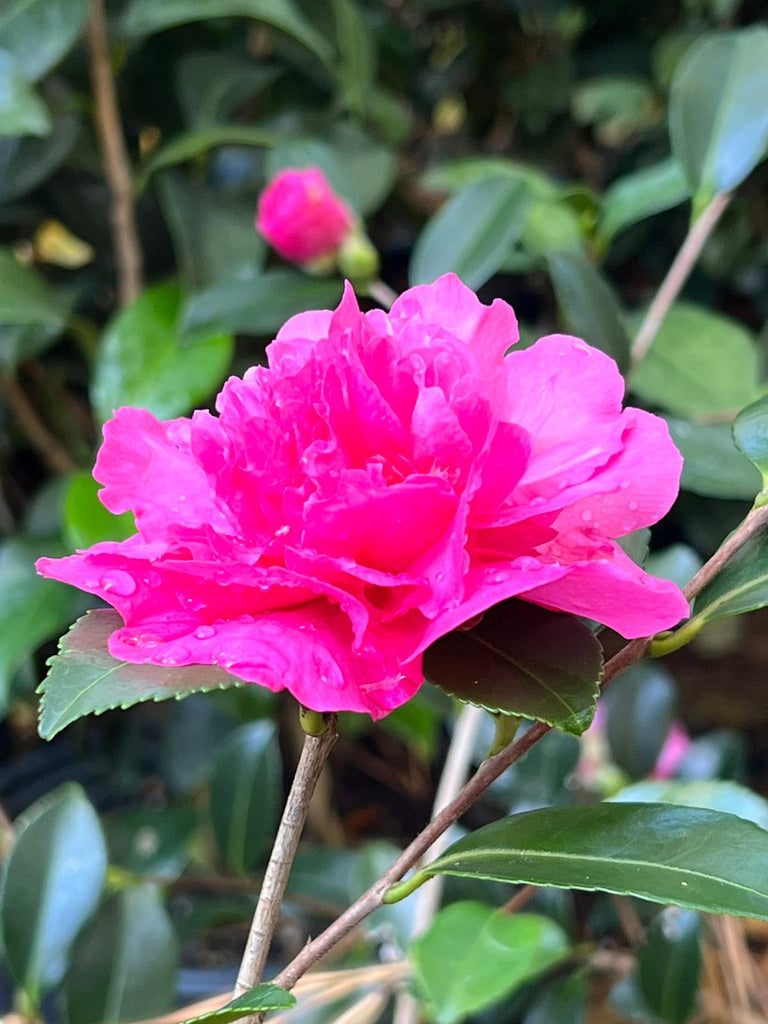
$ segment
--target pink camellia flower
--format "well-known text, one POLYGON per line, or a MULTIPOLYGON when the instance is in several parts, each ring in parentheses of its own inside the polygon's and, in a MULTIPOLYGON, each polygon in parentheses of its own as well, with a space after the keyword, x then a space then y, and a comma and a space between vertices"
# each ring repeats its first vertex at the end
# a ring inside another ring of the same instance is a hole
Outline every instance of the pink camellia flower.
POLYGON ((311 709, 365 711, 378 718, 409 699, 422 683, 421 654, 432 641, 506 598, 514 597, 596 619, 632 638, 674 626, 689 610, 675 584, 649 576, 627 557, 613 539, 654 522, 668 510, 677 493, 681 460, 661 419, 634 408, 621 409, 623 381, 612 359, 576 338, 556 334, 504 357, 519 335, 512 308, 498 299, 488 308, 452 274, 430 285, 411 288, 391 308, 362 313, 349 286, 337 311, 306 312, 290 319, 267 350, 268 364, 227 382, 217 402, 218 416, 205 411, 163 423, 144 410, 123 407, 107 425, 94 476, 104 485, 100 499, 113 513, 134 510, 139 533, 122 542, 104 542, 66 558, 39 560, 39 572, 97 594, 115 607, 126 623, 110 637, 109 649, 117 659, 162 665, 213 664, 274 690, 286 688, 311 709))
POLYGON ((335 253, 353 228, 355 221, 352 211, 333 190, 321 170, 317 168, 295 169, 289 168, 278 173, 269 183, 259 198, 256 222, 256 228, 281 256, 295 263, 306 264, 335 253))

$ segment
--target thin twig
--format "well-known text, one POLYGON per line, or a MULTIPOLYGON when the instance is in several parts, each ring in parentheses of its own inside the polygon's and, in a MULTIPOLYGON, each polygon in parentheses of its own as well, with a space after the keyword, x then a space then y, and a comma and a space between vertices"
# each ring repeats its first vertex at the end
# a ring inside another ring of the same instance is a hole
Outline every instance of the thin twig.
POLYGON ((389 310, 399 295, 385 283, 379 279, 370 282, 367 286, 367 291, 370 297, 376 301, 387 310, 389 310))
POLYGON ((41 457, 48 469, 58 474, 69 475, 77 468, 75 463, 53 434, 42 421, 34 407, 14 376, 0 369, 0 391, 13 412, 22 431, 41 457))
POLYGON ((337 735, 335 716, 329 716, 325 731, 319 736, 307 735, 268 864, 235 987, 235 995, 240 995, 259 984, 266 961, 292 864, 307 815, 312 793, 331 749, 336 741, 337 735))
MULTIPOLYGON (((548 733, 552 727, 537 722, 521 737, 493 756, 486 759, 450 804, 442 810, 410 844, 383 875, 342 915, 299 953, 275 979, 277 984, 290 989, 296 981, 353 928, 381 905, 387 890, 415 865, 434 842, 479 798, 489 785, 548 733)), ((694 577, 683 591, 690 600, 714 576, 737 549, 768 521, 768 508, 754 510, 694 577)), ((619 674, 645 656, 651 637, 632 640, 606 663, 603 675, 603 688, 619 674)))
POLYGON ((631 365, 633 369, 639 365, 647 354, 665 317, 678 296, 689 276, 708 238, 730 201, 731 193, 720 193, 710 202, 693 223, 662 284, 651 303, 631 347, 631 365))
MULTIPOLYGON (((471 705, 465 705, 456 723, 440 781, 437 788, 433 809, 433 818, 454 799, 466 780, 478 733, 486 713, 482 708, 471 705)), ((443 876, 435 876, 424 885, 417 898, 410 935, 414 938, 426 931, 440 904, 444 883, 443 876)), ((393 1024, 416 1024, 420 1011, 420 1005, 409 992, 403 990, 397 998, 394 1009, 393 1024)), ((446 830, 432 845, 425 855, 432 859, 438 857, 448 845, 449 830, 446 830)))
POLYGON ((134 193, 130 164, 123 134, 115 84, 109 55, 106 18, 103 0, 90 0, 86 34, 94 102, 94 117, 104 163, 105 173, 112 197, 111 216, 116 256, 119 300, 122 306, 130 304, 140 293, 142 285, 142 256, 136 220, 134 193))

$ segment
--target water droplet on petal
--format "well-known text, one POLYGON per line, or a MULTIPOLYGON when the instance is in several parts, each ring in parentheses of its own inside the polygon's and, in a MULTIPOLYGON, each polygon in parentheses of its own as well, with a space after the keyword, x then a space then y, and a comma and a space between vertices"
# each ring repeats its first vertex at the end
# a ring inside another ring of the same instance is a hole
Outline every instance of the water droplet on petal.
POLYGON ((628 509, 631 511, 635 511, 639 508, 639 504, 637 501, 633 500, 628 503, 628 509))
POLYGON ((209 625, 202 625, 194 633, 195 638, 202 640, 211 638, 216 635, 216 629, 209 625))
POLYGON ((580 516, 583 522, 588 523, 592 521, 593 517, 593 513, 587 509, 583 509, 580 516))
POLYGON ((105 573, 100 582, 101 587, 103 590, 121 597, 129 597, 136 592, 136 583, 132 576, 127 572, 123 570, 116 569, 105 573))
POLYGON ((625 478, 620 481, 620 489, 625 490, 629 489, 632 485, 633 482, 631 478, 625 478))
POLYGON ((158 572, 150 571, 143 576, 143 582, 148 586, 154 588, 159 587, 162 583, 162 578, 158 572))

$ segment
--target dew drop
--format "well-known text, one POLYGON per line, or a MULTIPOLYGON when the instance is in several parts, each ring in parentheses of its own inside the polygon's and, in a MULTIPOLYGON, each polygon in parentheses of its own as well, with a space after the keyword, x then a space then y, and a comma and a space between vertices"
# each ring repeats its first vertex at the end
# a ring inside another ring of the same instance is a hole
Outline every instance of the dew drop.
POLYGON ((121 597, 129 597, 136 592, 136 584, 132 576, 127 571, 116 569, 105 573, 100 582, 101 587, 103 590, 121 597))
POLYGON ((497 584, 504 583, 508 578, 508 574, 501 572, 496 572, 491 578, 491 582, 497 584))
POLYGON ((583 522, 588 523, 593 520, 593 514, 589 509, 584 509, 581 513, 581 518, 583 522))
POLYGON ((148 587, 157 588, 162 584, 162 578, 158 572, 151 571, 143 576, 143 581, 148 587))
POLYGON ((631 511, 635 511, 639 508, 639 504, 637 501, 633 500, 628 503, 628 509, 631 511))
POLYGON ((195 638, 202 640, 205 639, 209 639, 215 636, 216 632, 215 628, 209 625, 202 625, 194 633, 195 638))
POLYGON ((633 482, 631 478, 625 478, 620 481, 620 489, 625 490, 629 489, 632 485, 633 482))

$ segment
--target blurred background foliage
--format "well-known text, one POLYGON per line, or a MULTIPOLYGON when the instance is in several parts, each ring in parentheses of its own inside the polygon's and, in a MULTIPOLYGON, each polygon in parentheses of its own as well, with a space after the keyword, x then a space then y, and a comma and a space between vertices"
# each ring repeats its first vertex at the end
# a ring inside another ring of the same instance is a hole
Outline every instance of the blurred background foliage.
MULTIPOLYGON (((382 278, 397 291, 453 268, 488 301, 498 295, 515 305, 524 343, 563 327, 607 350, 627 371, 633 402, 664 414, 685 457, 682 495, 670 515, 631 551, 652 571, 684 583, 744 515, 760 487, 759 474, 733 444, 730 425, 738 410, 764 393, 768 274, 768 170, 761 163, 768 135, 768 10, 760 0, 588 3, 555 0, 116 0, 107 4, 108 43, 87 0, 3 0, 0 4, 0 672, 0 796, 10 820, 1 827, 5 860, 0 998, 25 1016, 92 1024, 151 1016, 231 987, 282 800, 300 745, 289 704, 253 686, 84 719, 45 745, 36 737, 37 687, 58 635, 88 606, 88 596, 34 576, 33 560, 132 533, 130 517, 113 517, 101 506, 90 474, 102 424, 117 405, 135 404, 169 418, 210 402, 224 378, 264 359, 264 347, 289 314, 335 303, 342 281, 279 264, 252 228, 257 195, 269 176, 284 166, 318 165, 364 220, 382 259, 382 278), (629 342, 688 231, 691 213, 738 186, 643 363, 630 369, 629 342), (109 119, 109 81, 116 81, 120 123, 109 119), (110 149, 123 138, 129 179, 110 149)), ((468 988, 438 1010, 440 937, 414 951, 414 967, 432 1019, 486 1022, 735 1021, 764 1019, 768 933, 756 923, 703 922, 692 912, 545 889, 530 900, 531 931, 495 936, 507 951, 477 1003, 468 988), (526 974, 524 950, 556 950, 526 974)), ((688 651, 634 671, 609 695, 599 727, 582 740, 552 733, 497 783, 464 824, 471 827, 513 810, 589 801, 622 791, 637 799, 696 799, 768 825, 768 731, 766 617, 713 620, 688 651), (649 781, 673 726, 691 738, 663 781, 649 781)), ((427 818, 456 711, 444 693, 428 688, 380 724, 347 715, 295 869, 274 956, 284 960, 371 882, 427 818)), ((390 962, 409 947, 409 902, 379 911, 342 955, 355 980, 325 988, 296 1021, 389 1021, 388 994, 400 978, 390 962)), ((462 899, 450 928, 481 934, 488 912, 514 895, 509 886, 453 880, 446 901, 462 899)))

